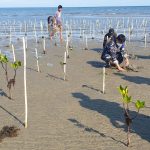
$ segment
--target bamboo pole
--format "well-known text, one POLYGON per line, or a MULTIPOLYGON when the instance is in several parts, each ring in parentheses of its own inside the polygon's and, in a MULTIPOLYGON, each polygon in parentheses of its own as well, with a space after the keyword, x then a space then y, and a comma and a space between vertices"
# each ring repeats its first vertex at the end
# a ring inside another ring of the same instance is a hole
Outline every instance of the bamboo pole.
POLYGON ((147 46, 147 34, 145 32, 145 49, 147 46))
POLYGON ((37 46, 38 40, 37 35, 35 35, 35 40, 37 46))
POLYGON ((64 57, 64 82, 66 79, 66 73, 67 61, 67 52, 65 50, 64 57))
POLYGON ((67 33, 67 35, 66 39, 67 37, 66 42, 66 50, 67 58, 69 58, 69 49, 68 51, 69 47, 69 38, 67 33))
POLYGON ((46 54, 46 44, 45 37, 43 37, 43 53, 46 54))
POLYGON ((20 24, 20 35, 22 31, 22 24, 20 24))
POLYGON ((93 40, 95 37, 95 28, 93 23, 93 27, 92 38, 93 40))
POLYGON ((104 66, 103 69, 103 89, 102 93, 105 94, 105 80, 106 70, 104 66))
POLYGON ((13 43, 12 46, 12 50, 13 54, 14 62, 16 62, 15 49, 13 43))
POLYGON ((37 71, 40 72, 39 64, 39 60, 37 48, 35 48, 36 55, 37 65, 37 71))
POLYGON ((25 37, 25 47, 27 51, 28 46, 28 42, 27 35, 25 37))
POLYGON ((128 32, 129 36, 128 34, 129 38, 129 43, 131 40, 131 27, 129 25, 129 34, 128 32))
POLYGON ((9 43, 10 47, 12 42, 12 37, 11 30, 12 30, 10 26, 10 37, 9 35, 10 39, 9 43))
POLYGON ((24 123, 25 127, 26 129, 27 127, 27 123, 28 113, 27 100, 27 87, 26 74, 26 46, 25 39, 23 36, 23 43, 24 57, 24 90, 25 104, 25 125, 24 123))
POLYGON ((24 25, 25 27, 25 36, 27 33, 27 27, 26 20, 24 25))
POLYGON ((86 35, 86 45, 85 50, 88 50, 88 39, 86 35))
POLYGON ((43 34, 43 21, 41 19, 40 24, 41 30, 41 34, 43 34))

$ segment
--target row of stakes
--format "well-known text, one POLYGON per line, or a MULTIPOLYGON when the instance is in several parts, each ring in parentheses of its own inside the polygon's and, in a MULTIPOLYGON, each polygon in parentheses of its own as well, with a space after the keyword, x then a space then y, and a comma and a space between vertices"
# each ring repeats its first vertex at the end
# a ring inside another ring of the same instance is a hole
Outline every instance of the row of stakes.
MULTIPOLYGON (((86 50, 88 50, 88 35, 85 35, 84 31, 85 32, 83 29, 83 33, 80 33, 80 38, 83 38, 83 43, 85 40, 85 46, 86 44, 85 49, 86 50)), ((148 43, 147 38, 147 34, 145 30, 144 33, 144 45, 146 49, 147 45, 147 41, 148 43)), ((131 31, 129 28, 128 41, 131 42, 131 31)), ((12 45, 12 34, 10 33, 9 37, 10 37, 9 41, 9 45, 12 45)), ((44 50, 45 53, 45 36, 43 36, 43 40, 44 50)), ((38 42, 38 38, 35 30, 35 36, 36 44, 38 42)), ((27 36, 25 36, 26 44, 27 47, 27 36)), ((92 39, 94 39, 95 35, 94 37, 94 33, 92 36, 92 39)), ((125 35, 126 35, 125 31, 124 34, 125 35)))
MULTIPOLYGON (((27 93, 27 77, 26 79, 27 74, 26 69, 27 69, 26 62, 26 57, 27 43, 28 45, 27 40, 27 34, 24 38, 23 36, 23 42, 24 58, 24 90, 25 106, 25 128, 27 128, 28 114, 28 109, 27 105, 28 107, 27 98, 28 100, 27 93)), ((64 81, 66 81, 67 69, 67 58, 69 58, 69 38, 67 30, 66 32, 66 49, 64 53, 63 69, 64 75, 64 81)), ((12 37, 10 32, 10 44, 12 48, 13 56, 14 63, 16 61, 15 50, 14 45, 12 43, 12 39, 11 39, 12 37)), ((105 94, 105 80, 106 70, 104 66, 103 69, 103 88, 102 93, 105 94)), ((36 58, 37 64, 37 71, 40 72, 39 61, 38 51, 36 47, 35 49, 36 58)), ((86 45, 85 50, 88 50, 88 40, 87 36, 84 35, 84 31, 83 30, 83 34, 82 36, 80 34, 80 38, 82 38, 83 35, 83 39, 85 39, 86 43, 85 43, 86 45)), ((46 54, 46 46, 45 37, 43 37, 43 53, 46 54)), ((36 30, 34 30, 35 32, 35 38, 37 44, 37 39, 36 30)), ((147 41, 146 43, 146 41, 147 37, 145 33, 145 48, 146 46, 147 41)), ((129 31, 130 33, 130 29, 129 27, 129 31)))

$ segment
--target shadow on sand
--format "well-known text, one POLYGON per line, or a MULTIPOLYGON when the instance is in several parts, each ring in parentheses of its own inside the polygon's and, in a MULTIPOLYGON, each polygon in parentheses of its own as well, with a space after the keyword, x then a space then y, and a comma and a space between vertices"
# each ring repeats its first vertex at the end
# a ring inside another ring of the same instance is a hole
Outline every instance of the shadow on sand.
POLYGON ((47 74, 46 78, 47 77, 48 77, 54 80, 59 80, 64 81, 64 79, 56 76, 55 75, 47 74))
POLYGON ((114 74, 119 76, 123 78, 121 79, 125 79, 124 80, 138 84, 145 84, 150 85, 150 78, 143 77, 137 76, 130 76, 120 73, 114 73, 114 74))
MULTIPOLYGON (((90 99, 90 97, 82 93, 72 93, 72 96, 77 99, 79 99, 79 102, 82 107, 91 110, 96 111, 102 115, 106 116, 110 121, 112 125, 118 128, 122 128, 122 129, 126 130, 126 127, 124 123, 123 108, 117 103, 99 99, 90 99)), ((150 141, 150 116, 147 116, 143 114, 139 114, 138 118, 136 119, 132 125, 132 132, 136 133, 139 136, 143 139, 148 141, 149 143, 150 141)), ((134 111, 130 111, 131 115, 134 116, 136 115, 136 112, 134 111)))
POLYGON ((1 89, 0 90, 0 95, 1 97, 5 97, 9 99, 11 98, 1 89))
POLYGON ((91 48, 93 49, 89 49, 96 52, 101 53, 103 52, 103 49, 101 48, 91 48))
POLYGON ((99 68, 103 68, 105 65, 105 63, 98 61, 87 61, 87 64, 91 65, 92 67, 99 68))
POLYGON ((150 54, 149 56, 145 56, 137 55, 136 54, 137 58, 144 59, 150 59, 150 54))
POLYGON ((82 88, 85 88, 90 89, 97 92, 102 92, 100 90, 93 87, 94 86, 86 85, 82 85, 82 88))
POLYGON ((75 124, 73 125, 81 129, 82 129, 86 132, 97 134, 102 137, 105 138, 109 138, 115 141, 124 145, 126 145, 124 142, 117 140, 114 138, 110 136, 107 136, 107 135, 96 130, 87 126, 86 126, 75 119, 69 118, 71 119, 67 119, 73 124, 75 124))
POLYGON ((18 118, 6 109, 2 106, 0 104, 0 109, 1 109, 7 113, 17 121, 22 125, 24 126, 24 123, 18 118))
POLYGON ((29 67, 27 67, 27 70, 35 72, 39 72, 37 70, 29 67))

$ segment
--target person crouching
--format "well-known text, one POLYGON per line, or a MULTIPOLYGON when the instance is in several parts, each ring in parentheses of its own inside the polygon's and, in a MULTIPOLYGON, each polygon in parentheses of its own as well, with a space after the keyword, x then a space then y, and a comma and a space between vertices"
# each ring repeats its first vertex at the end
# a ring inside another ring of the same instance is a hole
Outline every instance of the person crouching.
POLYGON ((125 63, 125 67, 129 66, 129 61, 128 56, 125 50, 125 45, 126 37, 122 34, 118 35, 116 39, 115 40, 113 35, 113 38, 111 34, 109 36, 108 34, 108 39, 105 47, 102 54, 101 59, 106 62, 106 67, 110 67, 113 66, 118 67, 116 68, 120 71, 126 71, 119 65, 122 64, 124 61, 125 63))

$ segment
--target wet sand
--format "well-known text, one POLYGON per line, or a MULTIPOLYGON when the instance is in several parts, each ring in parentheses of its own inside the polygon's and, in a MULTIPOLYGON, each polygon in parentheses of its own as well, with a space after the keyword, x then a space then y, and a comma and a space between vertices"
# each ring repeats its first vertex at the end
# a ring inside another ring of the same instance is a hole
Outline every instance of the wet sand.
MULTIPOLYGON (((38 45, 38 49, 40 57, 39 61, 41 73, 37 72, 35 55, 34 50, 35 44, 31 39, 28 43, 27 58, 27 79, 28 101, 28 128, 25 130, 21 123, 24 122, 24 108, 23 73, 23 67, 18 71, 15 89, 13 92, 14 101, 10 100, 6 97, 7 91, 5 80, 2 70, 0 70, 0 87, 1 91, 0 98, 0 119, 1 117, 0 129, 6 125, 14 125, 20 128, 21 130, 18 137, 5 139, 0 145, 0 150, 85 150, 114 150, 129 149, 124 145, 126 142, 126 134, 125 130, 121 97, 116 88, 120 85, 129 86, 129 91, 135 100, 140 99, 145 100, 146 104, 146 108, 142 109, 137 120, 134 121, 132 129, 132 141, 130 149, 133 150, 149 150, 150 146, 150 103, 149 99, 150 95, 150 55, 149 48, 140 47, 137 42, 128 44, 128 50, 130 54, 137 55, 137 59, 131 59, 130 62, 138 68, 138 72, 125 72, 121 73, 113 69, 106 69, 106 94, 102 94, 102 68, 104 64, 100 59, 100 55, 102 44, 94 40, 89 41, 89 50, 85 51, 79 42, 74 44, 73 50, 69 51, 70 55, 70 59, 67 60, 67 81, 63 81, 63 70, 60 64, 63 60, 65 45, 55 47, 54 43, 49 44, 48 38, 46 41, 47 45, 46 44, 47 55, 42 55, 42 48, 41 44, 38 45)), ((21 40, 16 43, 18 48, 17 59, 23 60, 23 53, 21 40)), ((133 105, 130 105, 134 116, 135 110, 133 105)))

